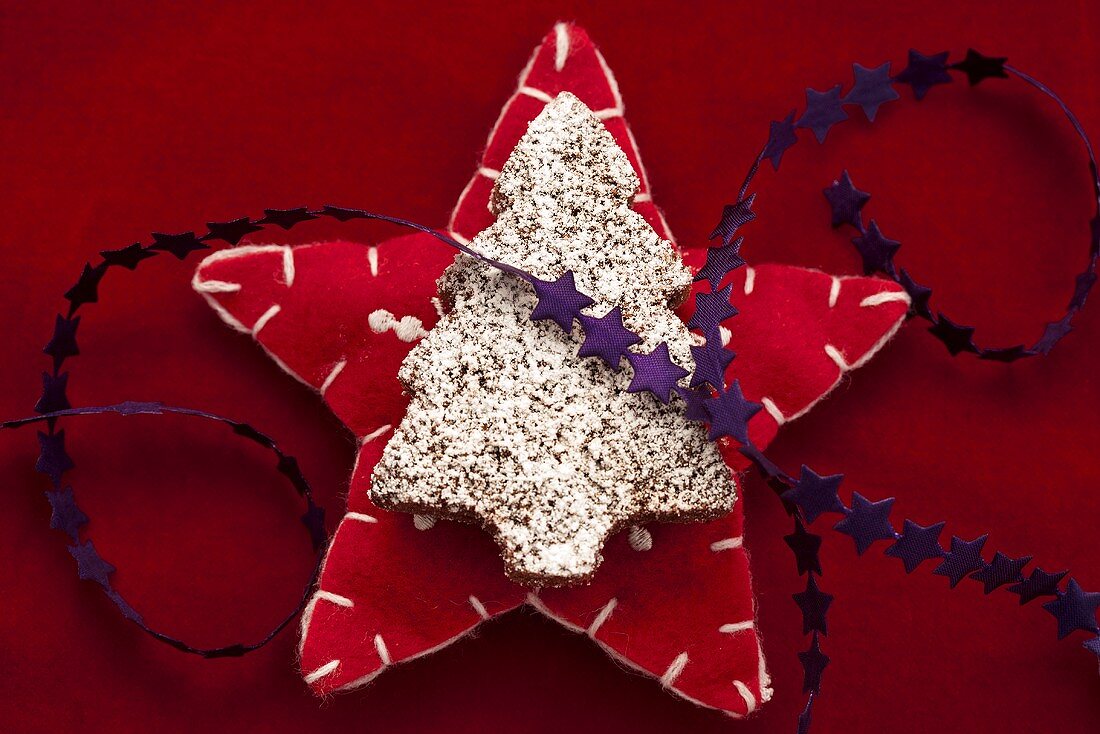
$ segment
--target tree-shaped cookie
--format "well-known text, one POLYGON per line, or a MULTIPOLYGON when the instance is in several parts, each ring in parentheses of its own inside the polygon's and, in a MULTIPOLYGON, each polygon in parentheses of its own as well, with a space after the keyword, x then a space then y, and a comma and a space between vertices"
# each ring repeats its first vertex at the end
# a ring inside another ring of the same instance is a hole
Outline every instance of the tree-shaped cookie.
POLYGON ((630 524, 652 520, 687 521, 709 519, 730 511, 736 497, 733 477, 701 424, 688 420, 670 379, 647 379, 647 374, 690 374, 692 337, 673 310, 690 287, 691 275, 673 251, 629 205, 639 183, 630 162, 600 121, 573 94, 561 93, 533 121, 501 171, 491 198, 497 221, 473 240, 471 247, 546 281, 558 281, 571 272, 577 289, 595 299, 581 318, 584 330, 564 319, 531 320, 538 299, 530 284, 462 254, 440 279, 440 293, 450 310, 406 358, 398 375, 412 397, 408 410, 373 471, 371 499, 381 507, 478 523, 494 534, 511 579, 535 586, 578 584, 591 577, 601 560, 600 550, 609 535, 630 524), (645 366, 663 363, 667 369, 647 370, 645 366), (641 336, 637 344, 626 329, 641 336))

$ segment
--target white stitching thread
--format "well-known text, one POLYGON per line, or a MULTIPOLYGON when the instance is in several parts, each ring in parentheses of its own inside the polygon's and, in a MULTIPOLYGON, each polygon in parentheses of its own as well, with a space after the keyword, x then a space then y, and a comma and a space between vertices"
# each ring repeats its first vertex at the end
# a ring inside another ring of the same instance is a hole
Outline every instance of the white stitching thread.
POLYGON ((653 542, 652 536, 648 529, 642 526, 635 525, 630 528, 628 535, 628 542, 632 549, 641 552, 652 550, 653 542))
POLYGON ((555 58, 554 62, 555 70, 559 72, 563 69, 570 51, 570 40, 568 26, 564 23, 559 23, 554 25, 555 37, 555 58))
POLYGON ((744 295, 751 295, 754 289, 756 272, 754 268, 750 267, 746 267, 745 272, 744 295))
POLYGON ((369 434, 361 438, 359 442, 361 447, 362 446, 372 441, 391 429, 393 427, 389 424, 385 424, 369 434))
POLYGON ((374 246, 370 246, 367 251, 367 257, 369 269, 372 276, 378 276, 378 249, 374 246))
POLYGON ((834 308, 838 300, 841 288, 841 280, 835 276, 832 277, 830 290, 828 298, 828 304, 829 308, 834 308))
POLYGON ((196 277, 193 281, 193 289, 201 293, 226 293, 239 292, 242 288, 241 284, 232 282, 216 280, 200 280, 196 277))
POLYGON ((469 603, 482 619, 487 620, 491 617, 490 616, 487 610, 478 598, 471 594, 468 598, 469 603))
POLYGON ((280 312, 281 306, 277 304, 273 305, 259 317, 252 328, 251 332, 254 337, 265 327, 270 320, 280 312))
POLYGON ((283 273, 285 285, 289 287, 293 285, 296 273, 295 261, 294 257, 293 248, 286 246, 283 250, 283 273))
POLYGON ((831 344, 827 344, 823 347, 825 352, 833 362, 837 365, 841 372, 845 372, 851 369, 845 359, 843 353, 831 344))
POLYGON ((416 530, 423 531, 427 531, 434 527, 437 521, 437 517, 421 514, 413 514, 413 523, 416 530))
POLYGON ((611 598, 603 608, 602 608, 586 631, 586 634, 590 637, 594 637, 600 628, 611 615, 617 604, 617 598, 611 598))
POLYGON ((552 102, 552 97, 544 91, 524 85, 517 90, 517 93, 526 95, 534 98, 546 103, 552 102))
POLYGON ((733 684, 737 689, 747 706, 747 714, 751 714, 755 711, 757 704, 756 700, 749 688, 740 680, 734 680, 733 684))
POLYGON ((340 664, 340 660, 332 660, 304 676, 304 680, 307 684, 311 684, 335 671, 340 664))
POLYGON ((871 307, 883 304, 889 302, 903 302, 908 305, 911 299, 905 291, 884 291, 879 293, 868 296, 861 300, 859 305, 862 307, 871 307))
POLYGON ((765 397, 761 398, 761 402, 765 409, 778 425, 783 425, 786 421, 786 420, 781 411, 771 398, 765 397))
POLYGON ((351 512, 347 512, 345 515, 345 519, 353 520, 368 523, 376 523, 379 521, 374 517, 365 513, 351 512))
POLYGON ((380 634, 376 634, 374 638, 374 645, 377 653, 383 665, 388 667, 391 663, 391 660, 389 652, 384 640, 380 634))
POLYGON ((726 634, 734 634, 742 631, 749 630, 754 628, 754 620, 747 620, 742 622, 724 624, 720 626, 718 632, 726 634))
POLYGON ((478 170, 478 174, 487 178, 495 181, 500 175, 500 171, 498 170, 486 167, 480 167, 478 170))
POLYGON ((660 684, 664 687, 671 688, 682 673, 689 660, 686 650, 674 658, 665 672, 659 679, 660 684))
POLYGON ((710 545, 710 549, 714 552, 719 552, 734 549, 740 549, 743 545, 743 537, 738 536, 717 541, 710 545))
POLYGON ((332 370, 319 387, 319 393, 323 396, 347 364, 348 360, 345 358, 335 364, 332 370))

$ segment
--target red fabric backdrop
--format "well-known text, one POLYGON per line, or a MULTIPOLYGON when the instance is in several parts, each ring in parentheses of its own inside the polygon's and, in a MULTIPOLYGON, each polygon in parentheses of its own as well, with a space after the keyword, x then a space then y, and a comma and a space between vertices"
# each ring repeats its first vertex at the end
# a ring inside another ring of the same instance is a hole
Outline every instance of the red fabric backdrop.
MULTIPOLYGON (((1076 2, 991 9, 984 3, 923 3, 920 9, 856 0, 837 10, 797 9, 798 3, 680 8, 550 3, 367 7, 356 3, 205 3, 151 8, 144 4, 6 3, 0 25, 0 193, 5 204, 0 416, 27 415, 38 391, 41 354, 62 294, 94 251, 275 207, 332 202, 443 224, 530 49, 557 19, 577 19, 592 34, 617 74, 656 195, 681 243, 704 238, 775 118, 801 102, 803 89, 850 80, 850 62, 903 64, 906 49, 998 52, 1053 85, 1100 137, 1100 8, 1076 2)), ((775 501, 757 481, 746 487, 746 532, 777 695, 754 721, 732 722, 669 697, 650 681, 626 674, 587 641, 529 613, 517 613, 436 656, 391 671, 366 690, 323 703, 311 697, 294 669, 294 633, 245 659, 204 662, 157 645, 119 618, 94 585, 78 583, 62 536, 47 529, 46 482, 30 468, 37 450, 30 430, 0 437, 0 465, 8 502, 0 516, 0 664, 4 669, 0 714, 5 730, 329 730, 339 726, 382 731, 789 731, 801 701, 799 612, 788 596, 801 588, 781 536, 790 529, 775 501)), ((788 153, 778 178, 766 170, 744 253, 754 262, 778 261, 852 274, 859 264, 844 235, 830 232, 821 188, 844 168, 875 197, 864 212, 906 244, 898 261, 938 290, 935 303, 994 341, 1031 341, 1070 296, 1069 275, 1082 264, 1090 202, 1079 148, 1059 116, 1020 85, 993 81, 970 93, 962 82, 883 109, 874 128, 859 120, 834 129, 825 148, 804 141, 788 153)), ((784 465, 847 472, 850 486, 871 497, 897 496, 897 512, 968 538, 990 529, 990 548, 1031 554, 1047 569, 1068 566, 1086 588, 1100 588, 1095 536, 1100 476, 1097 420, 1100 321, 1092 305, 1053 357, 1006 366, 948 357, 915 322, 843 390, 782 434, 773 453, 784 465)), ((114 580, 151 623, 200 643, 215 644, 257 636, 294 602, 311 564, 295 501, 263 455, 212 427, 172 418, 69 422, 69 449, 80 467, 71 475, 99 551, 120 569, 114 580)), ((1055 644, 1053 620, 1035 604, 1019 611, 1012 594, 985 596, 973 581, 953 591, 926 566, 911 576, 877 550, 857 559, 847 538, 828 532, 823 589, 837 595, 824 647, 833 660, 815 716, 817 731, 1094 731, 1100 716, 1100 679, 1078 636, 1055 644)), ((136 278, 113 271, 103 283, 104 303, 88 308, 69 394, 75 404, 153 398, 242 416, 275 435, 297 456, 335 519, 355 450, 318 400, 275 368, 248 340, 226 329, 188 286, 191 268, 162 257, 136 278)), ((392 235, 390 230, 323 224, 295 230, 291 241, 392 235)))

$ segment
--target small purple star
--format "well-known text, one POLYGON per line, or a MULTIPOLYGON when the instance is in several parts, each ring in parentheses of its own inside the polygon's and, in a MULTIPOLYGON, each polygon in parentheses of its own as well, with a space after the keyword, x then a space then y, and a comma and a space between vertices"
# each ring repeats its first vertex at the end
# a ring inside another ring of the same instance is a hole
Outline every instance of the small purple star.
POLYGON ((76 504, 73 492, 70 486, 60 490, 45 492, 52 509, 49 527, 66 533, 75 542, 78 538, 79 528, 88 522, 88 518, 76 504))
POLYGON ((848 115, 842 110, 840 95, 842 85, 837 85, 824 93, 813 89, 806 89, 807 108, 796 124, 796 127, 811 129, 819 143, 823 143, 831 127, 837 123, 848 119, 848 115))
POLYGON ((708 249, 706 263, 694 277, 693 281, 708 280, 712 290, 716 290, 727 275, 737 269, 745 265, 745 261, 738 255, 744 238, 739 238, 727 245, 708 249))
POLYGON ((782 121, 771 121, 770 126, 769 138, 761 157, 769 159, 773 166, 774 170, 778 170, 782 157, 786 151, 797 142, 794 122, 795 110, 792 110, 782 121))
POLYGON ((1043 608, 1056 618, 1058 625, 1058 640, 1063 639, 1074 631, 1079 630, 1096 633, 1100 630, 1096 621, 1096 611, 1100 606, 1100 593, 1084 592, 1075 579, 1070 578, 1066 591, 1058 595, 1058 599, 1044 604, 1043 608))
POLYGON ((885 103, 899 99, 899 94, 891 87, 890 62, 870 70, 857 63, 852 65, 855 81, 854 86, 842 100, 843 104, 853 104, 861 107, 868 120, 873 122, 880 106, 885 103))
POLYGON ((871 197, 868 193, 858 189, 853 185, 848 171, 844 170, 841 177, 823 190, 823 194, 830 204, 832 216, 831 225, 835 228, 845 224, 849 224, 862 232, 863 228, 861 214, 861 210, 871 197))
POLYGON ((333 218, 341 222, 345 222, 361 218, 365 218, 365 213, 361 210, 334 206, 332 205, 324 205, 320 215, 333 218))
POLYGON ((119 266, 134 271, 141 261, 157 256, 157 252, 144 248, 138 242, 126 247, 115 250, 106 250, 99 253, 107 266, 119 266))
POLYGON ((1067 310, 1080 310, 1084 306, 1090 291, 1097 279, 1097 274, 1091 270, 1080 273, 1076 276, 1074 292, 1067 306, 1067 310))
POLYGON ((579 358, 596 356, 602 359, 615 371, 621 370, 621 359, 631 345, 639 343, 641 339, 623 325, 621 309, 617 305, 602 317, 594 317, 582 313, 578 317, 585 332, 584 339, 578 351, 579 358))
POLYGON ((990 78, 1008 78, 1004 67, 1008 57, 987 57, 971 48, 967 52, 963 61, 953 64, 949 68, 962 71, 967 75, 970 86, 975 86, 985 79, 990 78))
POLYGON ((66 394, 68 373, 63 373, 55 376, 43 371, 42 375, 43 383, 43 392, 34 409, 38 413, 42 414, 69 409, 71 405, 66 394))
POLYGON ((746 199, 740 200, 734 204, 724 206, 720 221, 709 235, 708 239, 712 240, 721 235, 723 245, 729 245, 740 227, 756 219, 756 214, 751 210, 757 194, 752 194, 746 199))
POLYGON ((933 574, 945 576, 949 579, 951 588, 955 588, 960 581, 973 571, 980 569, 985 565, 981 555, 982 548, 987 540, 988 535, 983 535, 971 541, 964 541, 957 536, 953 536, 951 540, 951 550, 944 555, 944 560, 933 570, 933 574))
POLYGON ((820 591, 815 580, 815 576, 811 573, 807 577, 806 591, 793 594, 792 596, 802 613, 803 619, 803 633, 807 634, 814 630, 827 636, 827 625, 826 616, 829 608, 834 599, 832 595, 820 591))
POLYGON ((706 410, 705 405, 706 401, 710 399, 708 392, 703 390, 677 387, 676 392, 685 401, 685 417, 689 420, 700 422, 705 422, 709 420, 709 415, 706 410))
POLYGON ((594 300, 576 289, 573 271, 567 271, 555 281, 544 281, 533 277, 531 282, 539 300, 530 317, 532 321, 553 320, 565 333, 571 333, 574 319, 579 317, 582 309, 593 304, 594 300))
POLYGON ((902 267, 897 281, 910 297, 911 304, 910 309, 916 314, 924 317, 930 319, 932 315, 928 305, 932 293, 932 289, 922 285, 913 280, 907 271, 902 267))
POLYGON ((820 476, 806 465, 802 465, 800 477, 793 487, 782 494, 782 498, 799 506, 807 523, 812 523, 821 515, 827 512, 845 514, 847 510, 837 494, 844 477, 842 474, 825 476, 820 476))
POLYGON ((948 51, 928 56, 911 49, 909 52, 908 65, 894 80, 912 86, 915 98, 921 101, 932 86, 952 82, 951 78, 947 70, 948 51))
POLYGON ((54 331, 50 340, 42 351, 53 358, 55 371, 67 358, 80 354, 76 339, 76 334, 80 321, 80 316, 68 318, 56 315, 54 331))
POLYGON ((310 488, 302 473, 298 462, 295 457, 285 454, 279 453, 279 459, 276 469, 290 481, 300 496, 308 496, 310 492, 310 488))
POLYGON ((49 476, 54 487, 59 489, 61 482, 61 478, 64 473, 70 470, 75 466, 65 450, 64 443, 64 429, 52 434, 37 432, 40 449, 40 454, 36 462, 35 470, 49 476))
POLYGON ((946 523, 941 522, 928 526, 921 526, 906 518, 902 534, 895 543, 885 550, 885 554, 902 560, 907 573, 911 573, 924 561, 937 558, 942 558, 945 554, 938 541, 939 536, 946 523))
POLYGON ((727 285, 724 289, 710 292, 700 292, 695 294, 695 311, 687 323, 688 329, 696 329, 705 334, 718 333, 720 324, 724 321, 737 315, 738 311, 730 302, 732 290, 732 285, 727 285))
POLYGON ((310 212, 306 207, 301 207, 292 209, 264 209, 265 217, 257 222, 259 224, 273 224, 280 227, 285 230, 289 230, 294 226, 302 222, 317 219, 318 217, 310 212))
POLYGON ((78 564, 78 575, 81 580, 93 580, 105 589, 110 589, 109 576, 116 570, 112 565, 101 558, 90 540, 70 546, 69 551, 78 564))
POLYGON ((816 694, 820 690, 822 674, 831 660, 821 650, 819 643, 819 637, 816 632, 812 637, 811 647, 805 651, 797 653, 805 672, 802 693, 812 692, 816 694))
POLYGON ((1058 321, 1046 323, 1043 335, 1040 339, 1031 349, 1034 351, 1047 356, 1050 352, 1059 341, 1073 330, 1072 323, 1073 313, 1067 313, 1063 318, 1058 321))
POLYGON ((694 388, 706 384, 717 390, 721 390, 724 385, 724 377, 727 367, 733 360, 735 356, 732 351, 723 347, 720 332, 716 331, 707 335, 705 344, 701 346, 694 346, 690 347, 695 364, 695 369, 689 386, 694 388))
POLYGON ((706 402, 705 407, 710 419, 709 439, 713 441, 721 437, 731 437, 743 444, 748 444, 748 421, 762 409, 762 405, 745 399, 742 393, 738 380, 734 380, 726 391, 706 402))
POLYGON ((626 392, 649 391, 666 405, 679 380, 691 373, 687 370, 681 367, 671 360, 667 342, 662 342, 648 354, 636 352, 627 352, 627 359, 633 369, 634 373, 626 392))
POLYGON ((73 314, 84 304, 98 302, 98 286, 108 267, 107 263, 102 263, 93 268, 90 264, 86 263, 78 280, 63 296, 70 304, 69 316, 73 314))
POLYGON ((784 540, 794 554, 799 575, 810 573, 822 574, 819 558, 819 550, 822 543, 822 537, 806 531, 803 523, 796 516, 794 533, 784 536, 784 540))
POLYGON ((872 219, 866 232, 851 240, 861 256, 865 274, 870 275, 876 272, 883 272, 892 278, 896 278, 896 273, 893 258, 901 246, 900 242, 884 237, 875 220, 872 219))
POLYGON ((210 246, 205 244, 195 236, 194 232, 187 232, 176 234, 155 233, 153 233, 154 242, 149 249, 159 251, 169 252, 182 262, 191 253, 195 251, 210 249, 210 246))
POLYGON ((895 500, 890 498, 875 502, 869 501, 858 492, 854 492, 852 505, 849 514, 835 525, 834 529, 853 538, 856 547, 857 555, 862 555, 877 540, 896 540, 896 534, 888 518, 895 500))
POLYGON ((998 550, 989 563, 979 571, 970 574, 970 578, 985 584, 987 594, 1007 583, 1014 583, 1023 579, 1022 569, 1031 562, 1032 556, 1024 556, 1020 558, 1010 558, 998 550))
POLYGON ((1040 568, 1036 567, 1031 572, 1029 577, 1016 583, 1009 587, 1008 591, 1019 595, 1021 606, 1041 596, 1056 596, 1058 592, 1058 586, 1061 580, 1067 575, 1069 571, 1064 571, 1053 573, 1046 572, 1040 568))
POLYGON ((976 353, 979 351, 973 341, 974 328, 957 324, 952 321, 941 312, 937 316, 935 324, 927 330, 943 342, 952 356, 963 352, 976 353))
POLYGON ((247 216, 226 222, 207 222, 208 233, 202 240, 215 239, 221 240, 233 245, 237 245, 243 237, 251 233, 262 231, 263 227, 255 225, 247 216))

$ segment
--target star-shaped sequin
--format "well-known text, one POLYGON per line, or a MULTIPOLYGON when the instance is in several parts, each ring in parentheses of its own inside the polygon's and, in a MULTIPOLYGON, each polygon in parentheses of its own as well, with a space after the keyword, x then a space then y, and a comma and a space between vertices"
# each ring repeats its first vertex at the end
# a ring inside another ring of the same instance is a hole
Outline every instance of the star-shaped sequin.
POLYGON ((842 104, 859 105, 869 121, 874 121, 878 109, 882 104, 899 99, 899 94, 891 87, 890 63, 888 62, 873 69, 869 69, 857 63, 853 65, 853 70, 855 82, 853 87, 843 99, 842 104))
POLYGON ((264 209, 265 217, 257 221, 258 224, 272 224, 280 227, 285 230, 289 230, 294 226, 302 222, 319 218, 305 207, 301 207, 291 209, 264 209))
POLYGON ((1100 607, 1100 593, 1094 592, 1085 592, 1075 580, 1071 578, 1065 592, 1061 593, 1056 600, 1043 604, 1043 608, 1056 618, 1058 625, 1058 639, 1062 639, 1077 630, 1092 632, 1097 632, 1096 610, 1100 607))
POLYGON ((576 289, 573 271, 567 271, 555 281, 543 281, 534 277, 531 282, 539 300, 530 317, 532 321, 553 320, 565 333, 571 333, 574 320, 580 316, 582 309, 593 304, 594 300, 576 289))
POLYGON ((909 520, 905 519, 902 534, 895 543, 885 550, 885 554, 902 560, 907 573, 912 573, 923 561, 944 557, 944 552, 938 541, 939 536, 946 523, 941 522, 928 526, 921 526, 909 520))
POLYGON ((849 514, 835 525, 834 529, 853 538, 858 556, 862 555, 877 540, 894 540, 897 536, 888 519, 895 500, 890 498, 874 502, 869 501, 858 492, 854 492, 852 504, 849 514))
POLYGON ((54 331, 50 340, 42 351, 52 357, 55 370, 59 369, 64 360, 72 356, 80 355, 79 349, 76 340, 76 334, 80 321, 80 316, 68 318, 56 315, 54 331))
POLYGON ((785 152, 797 142, 797 136, 795 131, 794 117, 796 113, 793 109, 782 121, 771 121, 768 141, 761 155, 762 159, 768 159, 772 163, 774 170, 778 170, 782 158, 785 152))
POLYGON ((820 690, 822 674, 831 660, 821 650, 819 643, 819 635, 815 632, 812 637, 810 649, 797 653, 804 670, 803 693, 811 692, 816 694, 820 690))
POLYGON ((953 64, 949 68, 962 71, 966 74, 970 86, 975 86, 985 79, 990 78, 1007 78, 1005 67, 1008 57, 988 57, 971 48, 967 52, 963 61, 953 64))
POLYGON ((937 316, 935 324, 927 330, 942 341, 952 356, 964 352, 975 353, 979 352, 973 340, 974 328, 957 324, 951 320, 941 312, 937 316))
POLYGON ((803 633, 808 634, 813 630, 827 636, 827 623, 826 616, 834 597, 820 590, 817 584, 814 574, 808 574, 806 591, 794 593, 792 597, 801 610, 803 618, 803 633))
POLYGON ((716 290, 728 274, 745 265, 745 261, 740 257, 740 249, 744 238, 739 238, 727 245, 708 249, 706 263, 694 277, 693 281, 708 280, 712 290, 716 290))
POLYGON ((66 394, 68 373, 53 375, 45 371, 42 375, 43 383, 43 391, 34 409, 37 413, 43 414, 71 408, 66 394))
POLYGON ((848 171, 844 170, 840 178, 824 189, 823 193, 831 208, 831 225, 835 228, 845 224, 849 224, 859 230, 863 230, 861 210, 871 197, 869 193, 859 190, 853 185, 848 171))
POLYGON ((946 554, 943 561, 933 570, 933 574, 948 577, 952 589, 969 574, 981 568, 985 565, 981 555, 982 549, 987 540, 988 535, 983 535, 971 541, 965 541, 957 536, 952 536, 951 543, 951 549, 946 554))
POLYGON ((908 66, 894 79, 898 82, 908 84, 913 88, 914 95, 917 100, 922 100, 932 86, 951 82, 946 63, 948 56, 947 51, 927 56, 911 49, 908 56, 908 66))
POLYGON ((90 580, 94 581, 104 588, 110 588, 109 576, 117 569, 101 558, 91 541, 87 541, 69 546, 69 551, 73 558, 77 561, 79 578, 83 580, 90 580))
POLYGON ((799 576, 810 572, 821 575, 822 571, 819 559, 819 552, 822 542, 821 536, 807 532, 801 520, 796 517, 795 522, 795 531, 791 534, 784 536, 784 540, 794 554, 799 576))
POLYGON ((876 221, 872 219, 866 231, 852 240, 862 259, 864 273, 868 275, 878 272, 885 273, 892 278, 896 277, 896 273, 893 258, 901 246, 900 242, 885 237, 878 226, 876 221))
POLYGON ((60 481, 63 474, 73 468, 74 464, 66 452, 64 445, 64 430, 51 434, 37 432, 40 449, 40 454, 36 462, 35 470, 49 476, 54 487, 60 487, 60 481))
POLYGON ((796 124, 796 127, 811 129, 819 143, 823 143, 831 127, 837 123, 848 119, 848 115, 843 111, 840 96, 842 85, 837 85, 824 93, 813 89, 806 89, 807 108, 796 124))
POLYGON ((1014 584, 1007 589, 1011 593, 1019 595, 1021 606, 1041 596, 1056 596, 1058 592, 1058 586, 1061 580, 1067 575, 1069 571, 1062 571, 1054 573, 1049 573, 1036 566, 1031 572, 1029 577, 1014 584))
POLYGON ((702 389, 689 389, 681 386, 676 389, 677 394, 685 401, 685 417, 689 420, 700 422, 705 422, 709 421, 709 414, 706 409, 705 404, 710 398, 709 392, 702 389))
POLYGON ((135 243, 126 247, 115 250, 106 250, 99 253, 106 265, 123 267, 131 271, 135 270, 141 261, 157 256, 157 252, 142 247, 140 243, 135 243))
POLYGON ((706 384, 717 390, 723 388, 725 371, 735 356, 733 352, 723 346, 720 332, 716 331, 706 335, 706 343, 701 346, 690 346, 691 353, 695 363, 695 369, 689 387, 698 387, 706 384))
POLYGON ((976 572, 971 574, 970 578, 982 582, 984 586, 984 593, 989 594, 994 590, 1005 584, 1016 583, 1022 579, 1022 570, 1031 560, 1032 556, 1024 556, 1017 559, 1013 559, 998 551, 991 562, 976 572))
POLYGON ((737 310, 731 303, 732 285, 728 285, 721 290, 710 292, 700 292, 695 294, 695 310, 691 318, 687 323, 688 329, 696 329, 705 334, 716 333, 721 323, 737 315, 737 310))
POLYGON ((663 403, 667 404, 679 380, 689 375, 689 371, 681 367, 671 360, 668 343, 662 342, 649 353, 627 352, 627 359, 633 369, 634 373, 626 392, 636 392, 647 391, 652 393, 663 403))
POLYGON ((931 312, 929 308, 929 301, 932 294, 932 289, 916 282, 903 267, 899 272, 898 282, 905 290, 910 299, 912 312, 926 318, 931 318, 931 312))
POLYGON ((827 512, 844 513, 846 508, 837 493, 844 477, 839 475, 820 476, 806 465, 802 465, 800 477, 791 489, 783 493, 782 498, 799 506, 807 523, 812 523, 821 515, 827 512))
POLYGON ((256 225, 247 217, 243 217, 227 222, 207 222, 209 232, 202 240, 215 239, 221 240, 233 245, 237 245, 243 237, 251 233, 262 231, 263 227, 256 225))
POLYGON ((578 317, 585 332, 584 339, 578 351, 578 357, 598 357, 605 361, 615 372, 621 369, 621 359, 631 345, 639 343, 642 339, 624 327, 621 310, 617 305, 601 318, 582 314, 578 317))
POLYGON ((743 444, 748 444, 748 421, 762 409, 762 405, 748 400, 744 397, 739 382, 735 379, 725 391, 705 403, 705 407, 710 418, 709 436, 711 441, 723 437, 731 437, 743 444))
POLYGON ((98 302, 98 286, 108 267, 106 263, 102 263, 94 267, 86 263, 77 282, 65 292, 64 298, 70 302, 70 316, 74 313, 84 304, 98 302))
POLYGON ((756 214, 752 210, 756 195, 752 194, 748 197, 737 202, 723 207, 723 211, 719 222, 709 236, 708 239, 712 240, 720 236, 724 245, 729 245, 740 227, 756 219, 756 214))
POLYGON ((79 528, 88 522, 88 518, 76 504, 73 492, 70 486, 60 490, 45 492, 52 509, 49 528, 64 532, 75 541, 78 537, 79 528))
POLYGON ((154 250, 168 252, 180 260, 184 260, 191 252, 210 249, 210 247, 197 238, 193 232, 185 232, 177 234, 153 233, 154 242, 149 249, 154 250))

